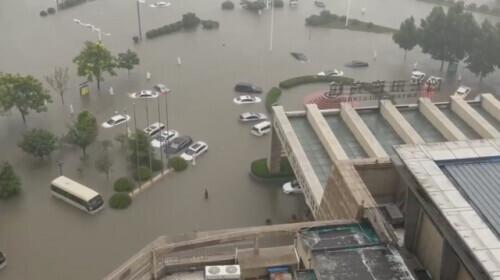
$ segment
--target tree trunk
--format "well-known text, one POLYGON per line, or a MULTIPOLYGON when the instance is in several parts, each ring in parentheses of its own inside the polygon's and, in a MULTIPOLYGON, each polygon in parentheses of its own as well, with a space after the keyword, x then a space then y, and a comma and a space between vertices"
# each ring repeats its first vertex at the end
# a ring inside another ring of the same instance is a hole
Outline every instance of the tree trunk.
POLYGON ((479 84, 481 84, 483 79, 483 74, 480 74, 479 84))
POLYGON ((100 77, 98 77, 97 80, 97 88, 99 92, 100 90, 100 77))
POLYGON ((440 72, 441 71, 442 73, 444 65, 445 61, 443 60, 441 60, 440 72))
POLYGON ((22 110, 18 109, 22 117, 23 123, 26 127, 27 124, 26 123, 26 116, 24 112, 22 110))
POLYGON ((61 90, 60 95, 62 104, 63 106, 65 102, 64 101, 64 92, 62 91, 61 90))
POLYGON ((87 156, 86 153, 86 147, 82 147, 83 160, 84 158, 85 160, 87 156))
POLYGON ((406 61, 407 55, 407 50, 404 50, 404 61, 406 61))

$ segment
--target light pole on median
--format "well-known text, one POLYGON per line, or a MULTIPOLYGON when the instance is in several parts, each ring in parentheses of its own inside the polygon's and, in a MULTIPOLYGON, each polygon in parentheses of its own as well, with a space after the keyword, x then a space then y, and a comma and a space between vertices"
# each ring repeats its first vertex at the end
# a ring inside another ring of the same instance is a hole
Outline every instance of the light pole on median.
POLYGON ((141 23, 140 8, 140 4, 146 2, 143 0, 138 0, 136 1, 137 7, 137 12, 138 24, 139 36, 139 40, 142 40, 142 28, 141 23))
POLYGON ((111 34, 102 31, 101 28, 95 26, 89 23, 85 23, 80 20, 75 18, 73 21, 83 27, 90 28, 91 31, 93 32, 97 32, 98 40, 99 43, 103 42, 102 41, 102 36, 111 36, 111 34))

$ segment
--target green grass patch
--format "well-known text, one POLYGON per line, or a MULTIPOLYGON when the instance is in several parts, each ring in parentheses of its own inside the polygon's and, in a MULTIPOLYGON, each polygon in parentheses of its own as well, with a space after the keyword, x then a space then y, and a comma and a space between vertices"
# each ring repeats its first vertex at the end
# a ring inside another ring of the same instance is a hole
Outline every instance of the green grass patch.
POLYGON ((329 83, 334 81, 338 83, 347 84, 353 83, 354 79, 346 77, 337 77, 321 76, 311 75, 307 75, 305 76, 301 76, 288 79, 280 82, 279 85, 280 88, 287 89, 297 86, 305 84, 316 83, 329 83))
POLYGON ((348 26, 345 25, 346 21, 346 17, 330 13, 331 12, 327 10, 323 10, 319 15, 312 15, 306 19, 306 25, 313 27, 322 27, 338 29, 345 29, 355 31, 359 31, 375 33, 392 33, 398 30, 396 29, 375 24, 371 22, 366 22, 355 19, 349 19, 349 23, 348 26))
POLYGON ((280 97, 282 92, 281 89, 277 88, 278 87, 273 87, 267 92, 265 101, 265 105, 268 112, 272 112, 272 107, 275 103, 276 104, 280 97))
POLYGON ((280 163, 280 172, 276 174, 270 174, 267 165, 267 159, 265 158, 256 160, 252 162, 251 166, 251 170, 252 174, 258 177, 265 178, 291 178, 295 177, 293 170, 287 158, 283 156, 280 163))

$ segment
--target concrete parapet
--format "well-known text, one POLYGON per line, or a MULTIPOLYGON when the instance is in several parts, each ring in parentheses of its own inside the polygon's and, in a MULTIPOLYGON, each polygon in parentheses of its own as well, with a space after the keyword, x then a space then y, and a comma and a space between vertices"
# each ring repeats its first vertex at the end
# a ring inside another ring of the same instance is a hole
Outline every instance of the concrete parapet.
POLYGON ((425 142, 424 140, 418 133, 409 123, 392 103, 391 101, 387 100, 380 100, 380 111, 385 120, 388 122, 398 135, 406 144, 424 144, 425 142))
POLYGON ((340 143, 332 131, 316 104, 306 104, 307 114, 307 118, 311 126, 320 140, 323 146, 327 152, 329 156, 332 161, 337 160, 348 160, 349 158, 342 147, 340 143))
POLYGON ((382 158, 388 157, 388 155, 376 138, 369 129, 358 114, 349 103, 341 103, 341 116, 343 120, 349 128, 357 140, 369 156, 369 157, 382 158))
POLYGON ((500 101, 497 100, 492 94, 488 93, 481 95, 481 105, 483 108, 485 110, 499 121, 500 121, 500 101))
POLYGON ((467 140, 465 134, 460 131, 428 98, 419 98, 419 110, 434 127, 449 141, 467 140))
POLYGON ((474 109, 461 97, 455 96, 450 97, 451 101, 451 109, 475 131, 483 138, 500 138, 500 133, 474 109))

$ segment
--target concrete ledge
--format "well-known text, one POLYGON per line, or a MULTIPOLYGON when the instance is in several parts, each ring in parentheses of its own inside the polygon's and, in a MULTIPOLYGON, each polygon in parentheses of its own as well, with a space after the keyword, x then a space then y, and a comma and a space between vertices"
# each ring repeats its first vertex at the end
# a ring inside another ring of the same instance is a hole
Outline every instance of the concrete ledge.
POLYGON ((312 127, 332 161, 339 160, 348 160, 349 158, 342 147, 340 143, 332 131, 322 114, 319 110, 316 104, 306 104, 307 114, 307 118, 312 127))
POLYGON ((488 93, 486 94, 482 94, 481 97, 481 105, 484 110, 485 110, 499 121, 500 121, 500 101, 497 100, 492 94, 488 93))
POLYGON ((422 98, 422 96, 419 100, 419 110, 434 127, 449 141, 467 140, 467 138, 436 106, 427 98, 422 98))
POLYGON ((407 144, 424 144, 425 142, 424 140, 412 126, 408 122, 396 108, 391 101, 387 100, 380 100, 380 111, 385 120, 388 122, 398 135, 407 144))
POLYGON ((344 121, 365 151, 370 157, 381 158, 389 157, 374 135, 373 135, 369 129, 358 114, 352 107, 349 103, 342 102, 341 105, 341 116, 344 121))
POLYGON ((451 109, 475 131, 483 138, 500 138, 500 133, 462 98, 457 96, 451 96, 451 109))

